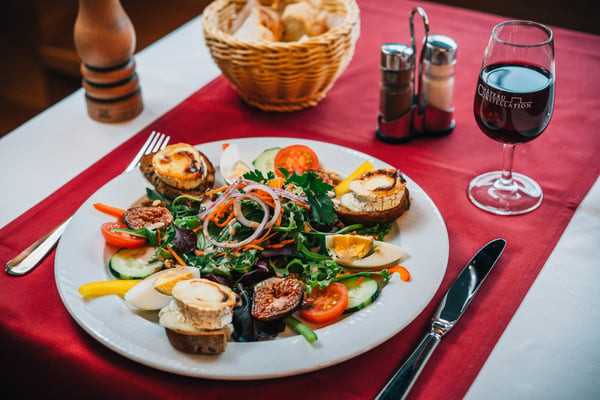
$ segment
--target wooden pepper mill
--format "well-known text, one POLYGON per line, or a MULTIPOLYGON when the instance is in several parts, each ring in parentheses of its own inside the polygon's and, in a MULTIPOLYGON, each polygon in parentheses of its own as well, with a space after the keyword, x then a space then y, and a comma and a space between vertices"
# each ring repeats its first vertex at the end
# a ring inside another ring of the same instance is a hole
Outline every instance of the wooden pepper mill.
POLYGON ((77 52, 81 59, 82 86, 85 90, 85 95, 88 113, 92 119, 102 122, 118 122, 131 119, 140 114, 143 109, 143 105, 136 67, 133 57, 136 39, 134 29, 130 19, 123 9, 119 0, 79 0, 79 7, 74 29, 74 41, 77 52))

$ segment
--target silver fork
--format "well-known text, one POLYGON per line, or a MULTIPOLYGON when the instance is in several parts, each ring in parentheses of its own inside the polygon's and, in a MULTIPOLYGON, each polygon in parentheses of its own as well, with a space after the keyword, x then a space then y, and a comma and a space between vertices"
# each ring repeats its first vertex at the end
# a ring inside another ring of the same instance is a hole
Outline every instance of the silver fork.
MULTIPOLYGON (((35 242, 12 259, 7 262, 5 270, 10 276, 21 276, 26 274, 35 268, 46 256, 59 240, 66 227, 72 218, 72 216, 66 220, 47 234, 35 242)), ((132 161, 127 167, 124 172, 131 171, 139 165, 140 160, 145 154, 149 154, 164 148, 168 144, 170 137, 158 132, 153 131, 132 161)))

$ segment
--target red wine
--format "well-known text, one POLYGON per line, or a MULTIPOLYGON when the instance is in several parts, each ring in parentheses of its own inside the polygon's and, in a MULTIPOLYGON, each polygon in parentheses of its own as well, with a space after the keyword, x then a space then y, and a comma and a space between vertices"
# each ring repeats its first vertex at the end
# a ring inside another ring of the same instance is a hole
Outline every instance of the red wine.
POLYGON ((550 71, 536 66, 513 64, 494 64, 486 67, 482 70, 477 85, 474 103, 475 120, 482 131, 491 138, 503 143, 517 144, 527 142, 539 136, 546 128, 552 115, 554 100, 554 79, 550 71))

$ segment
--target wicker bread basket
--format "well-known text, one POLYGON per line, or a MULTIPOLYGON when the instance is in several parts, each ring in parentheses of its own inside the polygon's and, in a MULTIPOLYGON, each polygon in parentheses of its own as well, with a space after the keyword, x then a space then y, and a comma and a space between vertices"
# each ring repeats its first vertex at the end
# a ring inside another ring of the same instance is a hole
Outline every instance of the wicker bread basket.
POLYGON ((214 60, 226 78, 244 101, 265 111, 293 111, 315 106, 322 100, 351 60, 360 29, 359 11, 355 0, 322 0, 323 8, 329 12, 345 15, 342 24, 322 34, 303 41, 291 42, 282 42, 242 41, 227 32, 229 23, 245 4, 246 0, 216 0, 203 11, 203 28, 206 44, 214 60))

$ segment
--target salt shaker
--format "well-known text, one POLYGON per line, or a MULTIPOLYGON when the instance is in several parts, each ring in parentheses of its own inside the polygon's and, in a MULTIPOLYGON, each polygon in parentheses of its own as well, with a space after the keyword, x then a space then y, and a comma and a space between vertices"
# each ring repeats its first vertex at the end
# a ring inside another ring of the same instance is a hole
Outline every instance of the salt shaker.
POLYGON ((414 101, 415 56, 413 48, 407 45, 398 43, 389 43, 381 46, 380 53, 380 91, 378 125, 375 133, 379 139, 387 142, 396 143, 408 141, 411 135, 411 117, 414 101))
POLYGON ((419 104, 420 110, 423 114, 423 134, 430 136, 443 136, 451 133, 455 124, 453 117, 454 107, 454 78, 457 50, 457 43, 448 36, 436 34, 429 36, 424 49, 421 83, 419 104))

